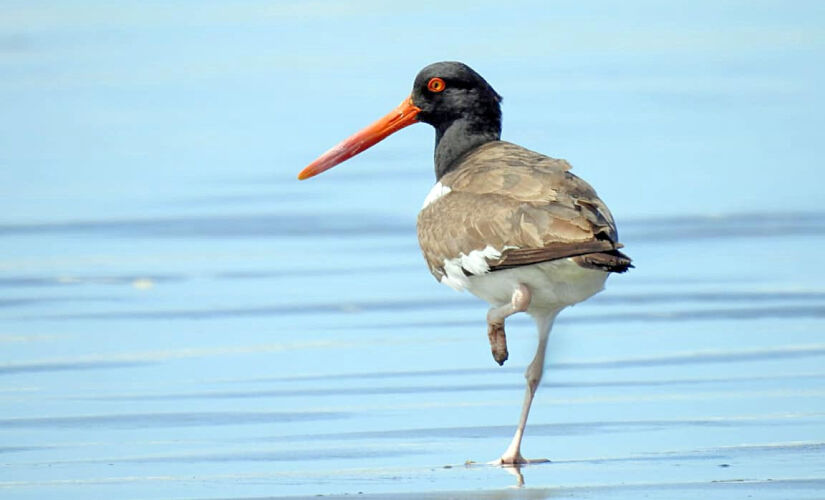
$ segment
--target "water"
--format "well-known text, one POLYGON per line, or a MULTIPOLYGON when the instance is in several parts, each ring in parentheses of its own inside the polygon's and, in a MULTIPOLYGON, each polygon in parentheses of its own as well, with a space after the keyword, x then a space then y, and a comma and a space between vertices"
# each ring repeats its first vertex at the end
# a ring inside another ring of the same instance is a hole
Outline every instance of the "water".
POLYGON ((659 2, 477 3, 472 7, 426 2, 403 8, 376 2, 164 2, 135 4, 6 2, 0 20, 0 341, 0 496, 7 498, 240 499, 314 495, 417 498, 769 498, 822 498, 825 472, 825 292, 817 254, 825 235, 821 198, 825 91, 825 9, 819 2, 659 2), (419 67, 443 58, 468 61, 504 95, 505 139, 569 160, 611 206, 635 271, 609 279, 607 292, 562 314, 551 337, 547 374, 533 409, 523 452, 552 462, 515 471, 474 464, 498 457, 514 430, 523 390, 522 372, 534 349, 533 327, 525 317, 510 321, 510 360, 500 369, 489 356, 482 302, 437 285, 428 274, 415 242, 415 215, 432 183, 432 131, 425 125, 408 128, 362 156, 307 182, 293 180, 299 169, 335 142, 387 112, 405 96, 419 67))

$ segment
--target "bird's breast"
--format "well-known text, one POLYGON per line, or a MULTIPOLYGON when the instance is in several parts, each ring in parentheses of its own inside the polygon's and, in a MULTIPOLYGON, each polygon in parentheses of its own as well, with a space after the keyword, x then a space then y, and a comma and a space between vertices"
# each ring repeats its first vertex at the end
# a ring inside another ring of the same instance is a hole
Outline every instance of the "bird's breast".
POLYGON ((439 181, 433 186, 425 198, 422 206, 422 210, 423 210, 443 196, 451 192, 451 188, 448 186, 443 184, 439 181))

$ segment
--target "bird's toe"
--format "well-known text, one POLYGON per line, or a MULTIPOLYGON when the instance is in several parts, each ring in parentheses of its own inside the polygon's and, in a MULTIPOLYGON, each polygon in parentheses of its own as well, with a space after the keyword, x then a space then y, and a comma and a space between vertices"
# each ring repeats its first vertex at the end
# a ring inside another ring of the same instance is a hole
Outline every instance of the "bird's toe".
POLYGON ((508 358, 509 354, 507 349, 506 336, 503 324, 497 323, 488 323, 488 337, 490 342, 491 350, 494 359, 499 365, 503 365, 508 358))

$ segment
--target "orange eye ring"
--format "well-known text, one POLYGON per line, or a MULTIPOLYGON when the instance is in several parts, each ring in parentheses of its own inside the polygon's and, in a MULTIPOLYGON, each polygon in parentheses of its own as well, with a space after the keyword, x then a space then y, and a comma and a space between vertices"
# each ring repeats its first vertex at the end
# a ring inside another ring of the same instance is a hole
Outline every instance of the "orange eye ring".
POLYGON ((446 86, 444 80, 438 77, 434 77, 429 80, 427 86, 428 90, 432 92, 436 93, 440 92, 444 90, 446 86))

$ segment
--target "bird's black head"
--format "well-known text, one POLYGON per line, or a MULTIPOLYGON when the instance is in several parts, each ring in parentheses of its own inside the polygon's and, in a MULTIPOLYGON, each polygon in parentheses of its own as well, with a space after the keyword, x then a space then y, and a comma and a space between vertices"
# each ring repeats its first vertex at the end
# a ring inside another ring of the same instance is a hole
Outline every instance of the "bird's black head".
POLYGON ((501 98, 485 79, 467 65, 459 62, 438 62, 423 68, 418 74, 415 79, 411 96, 413 103, 420 109, 419 120, 432 125, 437 128, 460 118, 478 118, 488 122, 496 122, 500 127, 501 119, 500 103, 501 98))
POLYGON ((430 65, 421 70, 416 77, 411 95, 412 103, 420 109, 418 120, 433 125, 436 130, 436 140, 435 157, 436 177, 439 178, 453 167, 456 160, 470 150, 487 142, 499 139, 501 134, 501 112, 500 107, 501 97, 484 78, 468 66, 459 62, 439 62, 430 65))

